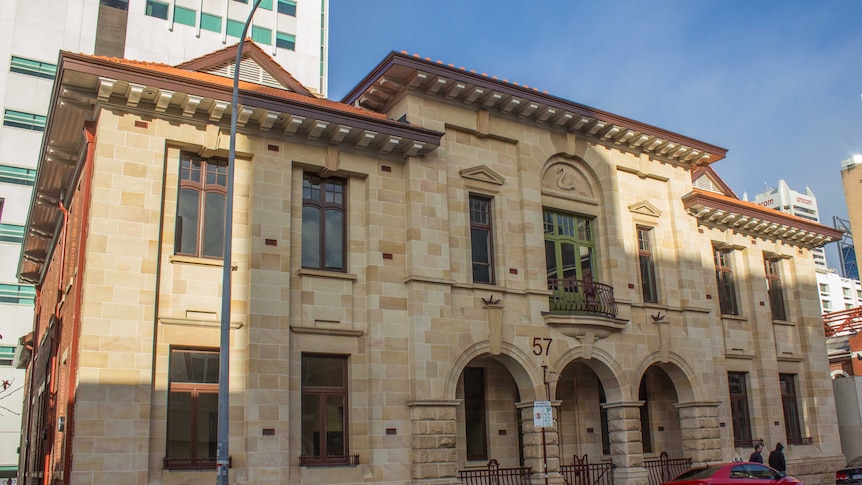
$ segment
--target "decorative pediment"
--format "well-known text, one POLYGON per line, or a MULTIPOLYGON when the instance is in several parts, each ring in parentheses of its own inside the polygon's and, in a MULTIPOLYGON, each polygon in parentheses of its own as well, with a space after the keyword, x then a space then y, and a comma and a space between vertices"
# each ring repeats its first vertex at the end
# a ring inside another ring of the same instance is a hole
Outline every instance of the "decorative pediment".
POLYGON ((559 162, 550 165, 543 176, 542 183, 542 188, 555 192, 558 194, 570 197, 591 200, 596 200, 595 192, 588 178, 581 169, 567 162, 559 162))
POLYGON ((655 206, 650 203, 646 201, 642 201, 628 206, 628 209, 633 213, 646 216, 658 218, 661 217, 661 213, 655 206))
POLYGON ((505 181, 504 177, 503 177, 496 172, 486 166, 482 165, 462 170, 458 173, 463 177, 467 179, 499 185, 503 185, 505 181))

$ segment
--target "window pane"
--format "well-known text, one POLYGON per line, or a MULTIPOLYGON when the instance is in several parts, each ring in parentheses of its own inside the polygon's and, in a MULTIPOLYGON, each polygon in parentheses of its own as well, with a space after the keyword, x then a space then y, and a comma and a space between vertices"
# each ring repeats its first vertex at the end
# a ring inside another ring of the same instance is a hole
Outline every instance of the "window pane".
POLYGON ((218 393, 211 393, 202 392, 198 394, 197 401, 196 444, 196 458, 208 457, 215 458, 217 454, 218 432, 218 393))
POLYGON ((167 21, 168 15, 168 9, 169 5, 155 0, 147 0, 145 13, 146 15, 162 19, 167 21))
POLYGON ((326 239, 325 260, 325 269, 330 270, 344 270, 343 260, 344 242, 344 231, 343 212, 336 210, 326 210, 326 220, 325 235, 326 239))
POLYGON ((326 395, 326 451, 327 455, 343 456, 346 455, 345 440, 345 395, 326 395))
POLYGON ((174 6, 174 22, 190 26, 195 26, 196 22, 196 17, 197 15, 195 10, 179 6, 174 6))
POLYGON ((276 47, 291 50, 295 50, 296 39, 294 35, 281 32, 277 32, 276 37, 276 47))
POLYGON ((302 228, 302 266, 305 268, 315 268, 320 269, 320 210, 315 207, 303 207, 302 228))
POLYGON ((575 253, 576 248, 573 244, 565 243, 560 243, 560 251, 562 259, 562 278, 577 278, 577 265, 575 253))
POLYGON ((171 391, 169 394, 169 401, 167 421, 167 443, 166 456, 174 458, 186 458, 191 457, 191 428, 192 424, 191 403, 191 392, 171 391))
POLYGON ((252 32, 251 36, 254 41, 266 45, 272 45, 272 30, 257 26, 252 26, 252 32))
POLYGON ((239 38, 242 34, 244 26, 244 23, 235 20, 229 19, 227 21, 227 27, 226 31, 227 35, 239 38))
POLYGON ((545 243, 546 263, 547 271, 547 278, 558 278, 557 267, 557 263, 556 244, 550 240, 546 240, 545 243))
POLYGON ((201 18, 201 28, 205 30, 216 32, 221 32, 222 24, 222 17, 206 13, 202 13, 201 18))
POLYGON ((302 386, 307 387, 345 387, 344 365, 345 357, 307 356, 302 356, 302 386))
POLYGON ((213 384, 218 383, 219 373, 219 353, 215 351, 172 350, 170 357, 170 383, 209 383, 213 384))
POLYGON ((278 0, 278 13, 292 16, 296 16, 296 3, 288 0, 278 0))
POLYGON ((272 0, 261 0, 260 5, 259 3, 259 8, 272 11, 272 0))
POLYGON ((197 236, 199 215, 200 197, 200 191, 189 189, 180 189, 179 193, 177 215, 177 226, 175 234, 176 239, 176 252, 184 254, 197 254, 197 236))
POLYGON ((203 256, 214 257, 223 257, 224 253, 225 223, 226 195, 219 193, 206 193, 206 199, 205 216, 203 240, 203 256))
POLYGON ((320 456, 321 452, 320 432, 322 427, 321 420, 320 399, 318 394, 302 394, 301 433, 301 454, 308 456, 320 456))

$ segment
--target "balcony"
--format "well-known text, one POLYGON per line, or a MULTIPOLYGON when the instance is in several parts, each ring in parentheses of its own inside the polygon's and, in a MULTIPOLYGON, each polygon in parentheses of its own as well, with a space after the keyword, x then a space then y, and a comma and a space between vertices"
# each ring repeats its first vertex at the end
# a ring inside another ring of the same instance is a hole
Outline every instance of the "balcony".
POLYGON ((614 298, 613 287, 605 284, 595 282, 591 279, 579 280, 571 278, 562 279, 548 278, 548 287, 552 292, 550 299, 549 312, 556 314, 591 314, 614 318, 617 314, 617 307, 614 298))
POLYGON ((551 292, 549 299, 549 311, 544 314, 546 324, 558 329, 565 335, 593 343, 597 339, 605 338, 612 333, 621 331, 628 322, 617 318, 617 307, 612 286, 595 282, 588 276, 585 280, 548 278, 548 287, 551 292))

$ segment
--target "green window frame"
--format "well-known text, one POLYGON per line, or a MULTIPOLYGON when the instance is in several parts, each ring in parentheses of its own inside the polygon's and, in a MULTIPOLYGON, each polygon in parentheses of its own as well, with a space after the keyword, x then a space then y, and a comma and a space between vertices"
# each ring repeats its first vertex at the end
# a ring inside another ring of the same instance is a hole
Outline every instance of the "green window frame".
POLYGON ((4 118, 3 125, 13 127, 43 132, 47 121, 46 116, 14 110, 6 109, 4 112, 4 118))
POLYGON ((0 303, 29 305, 33 305, 35 297, 35 287, 31 285, 5 284, 0 283, 0 303))
POLYGON ((278 0, 278 4, 277 8, 279 13, 291 16, 296 17, 296 13, 297 3, 293 1, 287 0, 278 0))
POLYGON ((166 20, 168 19, 169 4, 155 0, 147 0, 145 7, 145 15, 166 20))
POLYGON ((11 56, 10 71, 13 72, 48 79, 54 79, 56 72, 57 66, 54 64, 16 56, 11 56))
POLYGON ((222 17, 204 12, 202 12, 201 16, 200 25, 201 29, 210 31, 220 33, 222 29, 222 17))
POLYGON ((23 242, 24 234, 24 226, 22 225, 4 223, 0 223, 0 242, 20 244, 23 242))
POLYGON ((175 23, 177 23, 194 27, 196 24, 196 20, 197 14, 196 10, 176 5, 174 8, 174 13, 173 18, 175 23))
POLYGON ((256 26, 252 26, 252 32, 251 36, 254 41, 261 44, 268 45, 272 45, 272 30, 262 27, 256 26))
POLYGON ((0 183, 7 183, 19 185, 32 186, 35 184, 36 170, 19 167, 4 165, 0 165, 0 183))
POLYGON ((544 210, 544 230, 547 272, 547 278, 552 279, 570 279, 583 280, 588 273, 595 281, 596 277, 595 245, 593 228, 595 218, 548 210, 544 210))
POLYGON ((276 32, 276 47, 285 49, 295 51, 296 41, 295 35, 290 34, 282 32, 276 32))
POLYGON ((242 22, 231 19, 227 19, 226 30, 226 35, 238 38, 242 36, 242 32, 244 27, 244 23, 242 22))

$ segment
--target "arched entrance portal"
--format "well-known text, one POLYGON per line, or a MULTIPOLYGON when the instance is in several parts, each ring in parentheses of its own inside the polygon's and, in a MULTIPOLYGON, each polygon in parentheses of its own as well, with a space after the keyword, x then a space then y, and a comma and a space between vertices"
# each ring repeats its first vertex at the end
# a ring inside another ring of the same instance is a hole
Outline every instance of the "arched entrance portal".
POLYGON ((651 365, 642 376, 638 389, 638 400, 643 402, 640 411, 642 443, 645 457, 660 454, 663 450, 671 457, 682 457, 682 440, 679 411, 677 407, 679 397, 675 386, 667 372, 657 365, 651 365))
POLYGON ((574 456, 581 457, 585 455, 592 461, 596 462, 610 455, 610 446, 607 410, 601 405, 607 402, 605 387, 593 369, 583 363, 571 363, 561 372, 556 387, 556 399, 560 401, 559 421, 561 454, 564 464, 574 456))
POLYGON ((456 396, 461 402, 456 411, 457 434, 456 449, 458 463, 484 465, 494 458, 501 467, 518 467, 524 465, 521 416, 516 406, 520 401, 521 394, 513 376, 501 360, 507 358, 502 356, 484 356, 475 358, 463 369, 457 385, 456 396))

